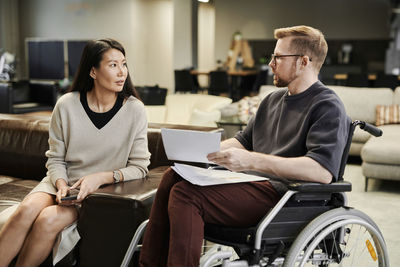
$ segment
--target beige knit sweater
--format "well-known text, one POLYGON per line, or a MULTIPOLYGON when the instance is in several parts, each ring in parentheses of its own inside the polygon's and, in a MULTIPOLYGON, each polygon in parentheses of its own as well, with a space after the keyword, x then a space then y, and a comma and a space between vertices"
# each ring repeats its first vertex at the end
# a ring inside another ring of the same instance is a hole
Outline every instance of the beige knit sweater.
POLYGON ((101 129, 96 128, 86 113, 80 101, 78 92, 64 94, 57 102, 52 115, 49 132, 49 149, 46 153, 48 160, 46 166, 48 170, 47 175, 33 191, 42 191, 55 194, 55 181, 60 178, 65 179, 70 186, 80 178, 86 175, 98 172, 120 170, 123 174, 125 181, 133 179, 143 178, 147 174, 150 156, 147 143, 147 121, 144 106, 142 102, 131 96, 109 122, 101 129))

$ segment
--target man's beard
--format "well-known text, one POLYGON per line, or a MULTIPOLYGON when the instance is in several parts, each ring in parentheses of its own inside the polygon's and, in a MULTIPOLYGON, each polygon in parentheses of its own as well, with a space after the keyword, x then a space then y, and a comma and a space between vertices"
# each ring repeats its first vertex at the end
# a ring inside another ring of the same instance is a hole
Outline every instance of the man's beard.
POLYGON ((274 78, 273 82, 275 86, 279 88, 282 87, 287 87, 289 83, 288 81, 277 78, 274 78))
POLYGON ((280 87, 288 87, 288 86, 291 82, 297 78, 296 69, 295 70, 295 65, 293 65, 292 68, 290 77, 284 80, 285 79, 281 79, 275 74, 274 73, 274 78, 273 82, 275 86, 279 88, 280 87))

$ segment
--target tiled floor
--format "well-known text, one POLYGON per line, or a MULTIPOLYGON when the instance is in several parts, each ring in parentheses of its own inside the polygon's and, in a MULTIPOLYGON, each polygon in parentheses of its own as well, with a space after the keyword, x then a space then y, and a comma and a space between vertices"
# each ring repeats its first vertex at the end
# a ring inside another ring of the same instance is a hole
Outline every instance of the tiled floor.
POLYGON ((364 192, 365 179, 362 173, 360 165, 356 164, 347 164, 345 172, 344 179, 352 183, 353 187, 352 192, 348 193, 349 205, 358 209, 370 216, 378 226, 384 236, 388 249, 389 257, 391 266, 400 266, 400 191, 400 181, 389 181, 373 180, 369 181, 368 192, 364 192))

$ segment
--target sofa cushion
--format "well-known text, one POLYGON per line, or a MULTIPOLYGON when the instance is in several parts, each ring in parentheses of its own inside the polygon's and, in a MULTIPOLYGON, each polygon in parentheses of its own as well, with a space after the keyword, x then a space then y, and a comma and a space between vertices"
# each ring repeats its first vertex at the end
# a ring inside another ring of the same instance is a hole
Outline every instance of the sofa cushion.
POLYGON ((164 123, 166 118, 166 106, 164 105, 145 105, 146 114, 148 122, 151 123, 164 123))
POLYGON ((216 122, 220 120, 221 118, 221 113, 219 110, 215 110, 208 112, 200 110, 196 108, 194 108, 190 117, 189 123, 190 125, 203 126, 208 126, 215 125, 216 127, 216 122))
POLYGON ((385 125, 380 127, 383 131, 382 137, 371 137, 366 143, 363 147, 361 151, 361 157, 363 161, 371 163, 390 164, 396 165, 400 165, 400 125, 385 125))
POLYGON ((45 153, 48 149, 48 138, 49 116, 41 116, 5 114, 0 114, 0 174, 5 175, 22 178, 40 180, 45 176, 46 170, 45 166, 46 160, 45 153))
POLYGON ((393 104, 395 104, 400 105, 400 87, 397 87, 394 92, 393 104))
POLYGON ((202 95, 197 94, 195 96, 197 100, 195 103, 194 107, 200 110, 206 111, 211 112, 209 111, 219 110, 227 106, 231 103, 232 103, 232 99, 231 99, 227 97, 208 95, 202 95))
POLYGON ((5 200, 10 201, 14 201, 18 202, 22 201, 25 196, 39 183, 39 181, 33 180, 15 178, 10 176, 0 175, 0 201, 4 201, 5 200))
POLYGON ((373 178, 389 180, 400 180, 400 165, 396 165, 384 164, 375 163, 363 162, 361 168, 362 166, 362 173, 365 177, 369 178, 373 178))
POLYGON ((376 120, 375 125, 378 126, 386 124, 399 124, 400 122, 400 106, 398 105, 393 105, 387 106, 381 105, 377 105, 376 110, 376 120))
POLYGON ((352 120, 361 120, 373 124, 376 122, 376 105, 393 105, 393 91, 389 88, 365 88, 359 87, 337 86, 330 86, 328 87, 335 91, 340 98, 344 104, 347 113, 352 120))
POLYGON ((214 111, 218 111, 232 102, 232 99, 225 97, 208 95, 196 94, 172 94, 167 96, 166 101, 166 116, 165 123, 174 124, 189 125, 191 120, 191 116, 195 108, 201 111, 210 113, 210 118, 208 126, 215 126, 214 117, 214 111))
POLYGON ((353 135, 352 142, 356 142, 363 143, 367 142, 368 140, 371 136, 369 133, 363 130, 358 127, 356 127, 353 135))

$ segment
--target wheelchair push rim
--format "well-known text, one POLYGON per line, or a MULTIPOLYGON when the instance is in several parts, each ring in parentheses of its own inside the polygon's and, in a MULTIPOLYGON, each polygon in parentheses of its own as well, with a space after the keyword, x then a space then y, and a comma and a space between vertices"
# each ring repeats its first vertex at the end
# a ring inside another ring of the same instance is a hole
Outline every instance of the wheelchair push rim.
POLYGON ((388 256, 386 246, 383 237, 375 223, 365 214, 356 210, 348 210, 340 208, 326 213, 318 217, 309 224, 300 234, 289 251, 285 261, 284 266, 366 266, 389 266, 388 256))

